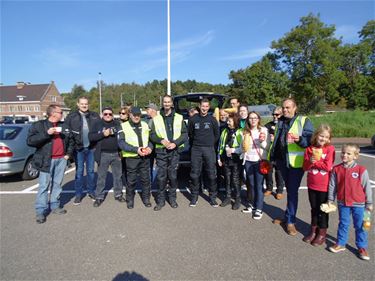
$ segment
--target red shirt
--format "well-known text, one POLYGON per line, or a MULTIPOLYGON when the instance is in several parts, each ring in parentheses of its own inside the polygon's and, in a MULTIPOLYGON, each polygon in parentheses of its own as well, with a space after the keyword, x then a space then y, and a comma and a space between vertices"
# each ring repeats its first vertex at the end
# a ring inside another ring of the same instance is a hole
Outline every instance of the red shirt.
POLYGON ((324 192, 328 192, 329 177, 334 163, 335 157, 335 147, 332 145, 321 147, 317 147, 311 146, 307 148, 304 153, 304 161, 303 168, 307 173, 307 184, 308 188, 314 190, 324 192), (310 160, 313 154, 313 149, 322 149, 321 159, 312 164, 310 160))
MULTIPOLYGON (((52 159, 55 159, 64 157, 65 153, 64 152, 64 148, 63 141, 61 137, 60 133, 56 133, 53 135, 52 144, 52 156, 51 154, 52 159)), ((56 124, 53 125, 56 126, 56 124)))

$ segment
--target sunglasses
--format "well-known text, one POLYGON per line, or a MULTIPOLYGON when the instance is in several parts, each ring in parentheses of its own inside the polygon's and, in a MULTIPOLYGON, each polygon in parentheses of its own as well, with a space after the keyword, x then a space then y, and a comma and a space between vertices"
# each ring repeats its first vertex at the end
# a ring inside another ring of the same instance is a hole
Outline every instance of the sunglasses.
POLYGON ((128 114, 124 112, 120 112, 120 115, 126 115, 128 114))
POLYGON ((274 116, 280 116, 282 114, 271 114, 274 116))
POLYGON ((113 116, 113 114, 111 113, 103 113, 103 116, 113 116))
POLYGON ((62 114, 64 112, 60 111, 61 112, 56 111, 55 112, 55 113, 62 114))

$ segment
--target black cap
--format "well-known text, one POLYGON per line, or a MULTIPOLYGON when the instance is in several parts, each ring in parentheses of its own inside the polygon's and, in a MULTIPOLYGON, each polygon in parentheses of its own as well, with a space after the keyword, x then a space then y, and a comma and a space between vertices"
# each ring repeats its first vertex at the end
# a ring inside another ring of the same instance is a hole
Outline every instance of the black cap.
POLYGON ((131 114, 136 115, 141 115, 142 114, 140 108, 138 107, 132 107, 130 111, 131 114))
POLYGON ((113 111, 112 107, 106 106, 108 107, 104 107, 102 110, 103 113, 105 110, 109 110, 113 112, 113 111))

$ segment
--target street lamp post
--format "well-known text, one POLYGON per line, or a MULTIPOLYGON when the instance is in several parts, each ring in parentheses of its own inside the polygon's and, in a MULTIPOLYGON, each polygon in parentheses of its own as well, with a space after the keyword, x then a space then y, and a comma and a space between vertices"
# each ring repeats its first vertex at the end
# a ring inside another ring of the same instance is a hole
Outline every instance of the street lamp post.
POLYGON ((102 111, 102 99, 101 86, 102 76, 101 78, 102 73, 101 72, 97 73, 99 74, 99 86, 98 84, 99 88, 99 105, 100 115, 102 111))
POLYGON ((170 97, 171 95, 171 57, 170 34, 170 0, 167 0, 167 32, 168 56, 167 54, 168 60, 168 64, 167 69, 168 67, 167 74, 168 78, 167 79, 167 93, 170 97))

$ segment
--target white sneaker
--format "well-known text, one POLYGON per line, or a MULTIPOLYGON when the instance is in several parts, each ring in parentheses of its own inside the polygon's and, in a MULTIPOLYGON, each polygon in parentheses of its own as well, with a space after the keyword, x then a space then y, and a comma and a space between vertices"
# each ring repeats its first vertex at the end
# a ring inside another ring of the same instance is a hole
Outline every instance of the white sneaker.
POLYGON ((250 203, 249 207, 246 208, 241 211, 241 212, 246 213, 252 213, 254 210, 254 208, 250 203))
POLYGON ((261 219, 263 214, 262 212, 263 211, 258 209, 254 212, 253 217, 253 219, 258 220, 260 220, 261 219))

